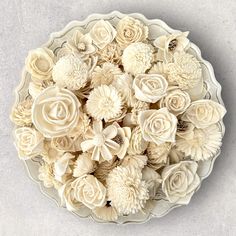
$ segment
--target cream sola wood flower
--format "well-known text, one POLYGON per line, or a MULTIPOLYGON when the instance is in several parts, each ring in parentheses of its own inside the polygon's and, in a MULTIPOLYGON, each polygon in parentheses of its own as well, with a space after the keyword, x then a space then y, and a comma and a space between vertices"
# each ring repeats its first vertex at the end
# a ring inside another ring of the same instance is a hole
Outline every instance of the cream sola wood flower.
POLYGON ((190 156, 190 158, 196 161, 198 161, 203 160, 201 161, 207 160, 214 156, 220 148, 222 139, 222 135, 220 129, 220 128, 217 124, 213 124, 203 129, 194 128, 193 132, 192 133, 192 137, 189 136, 185 137, 178 137, 177 135, 176 145, 176 149, 186 154, 184 155, 186 156, 190 156))
POLYGON ((117 90, 112 86, 102 85, 92 90, 88 98, 86 105, 86 107, 88 114, 95 118, 100 120, 103 119, 106 121, 113 118, 119 117, 122 111, 122 100, 117 90))
POLYGON ((142 179, 142 175, 141 170, 135 168, 131 166, 124 167, 118 166, 111 171, 108 176, 107 181, 107 192, 108 200, 111 201, 111 205, 116 208, 119 214, 133 214, 142 209, 149 197, 146 183, 142 179))
POLYGON ((72 90, 77 90, 82 88, 85 87, 88 81, 89 71, 90 69, 88 65, 78 56, 71 54, 69 54, 69 55, 61 57, 53 68, 52 75, 53 79, 56 83, 57 86, 65 88, 72 90))
POLYGON ((151 63, 153 59, 153 50, 151 46, 147 44, 139 42, 140 43, 133 43, 126 47, 123 53, 122 58, 122 62, 125 71, 130 73, 134 75, 145 73, 147 69, 151 68, 151 63))
POLYGON ((112 206, 111 207, 110 202, 106 202, 108 203, 105 206, 101 207, 97 207, 93 209, 92 210, 92 211, 96 217, 102 220, 107 221, 114 221, 118 219, 118 213, 116 209, 112 206))
POLYGON ((99 162, 106 160, 111 160, 115 153, 119 152, 120 145, 116 142, 112 140, 117 136, 118 132, 117 127, 114 125, 110 125, 103 129, 103 126, 102 121, 94 121, 93 124, 93 128, 88 130, 86 134, 85 135, 86 140, 81 143, 81 147, 83 151, 84 152, 88 151, 92 152, 92 157, 91 155, 92 160, 101 161, 99 162))
POLYGON ((97 66, 92 73, 91 78, 91 83, 92 87, 97 87, 101 85, 110 85, 113 81, 114 80, 116 75, 118 75, 122 73, 119 67, 118 66, 108 62, 106 62, 101 66, 97 66))

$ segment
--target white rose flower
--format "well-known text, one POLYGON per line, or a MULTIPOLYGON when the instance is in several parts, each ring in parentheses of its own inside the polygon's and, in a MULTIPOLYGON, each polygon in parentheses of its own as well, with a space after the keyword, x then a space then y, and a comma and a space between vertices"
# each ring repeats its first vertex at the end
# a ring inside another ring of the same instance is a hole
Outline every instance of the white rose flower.
POLYGON ((85 174, 88 174, 93 172, 96 168, 96 162, 91 159, 91 154, 89 153, 83 153, 79 155, 75 162, 75 164, 73 172, 73 176, 75 177, 79 177, 85 174))
POLYGON ((47 80, 51 78, 53 66, 54 66, 54 60, 55 60, 53 52, 50 49, 46 48, 38 48, 36 49, 31 51, 30 50, 25 62, 26 70, 32 75, 33 79, 43 80, 47 80))
POLYGON ((192 196, 197 188, 199 187, 200 183, 200 179, 197 173, 198 164, 196 162, 192 161, 182 161, 182 162, 168 166, 163 169, 162 176, 163 181, 162 184, 162 189, 164 193, 165 193, 168 200, 172 203, 180 204, 184 204, 184 205, 188 204, 192 196))
POLYGON ((78 201, 75 197, 74 191, 75 191, 73 187, 72 188, 73 179, 70 179, 62 186, 58 189, 58 193, 61 199, 61 204, 66 206, 66 208, 70 211, 76 211, 80 209, 83 205, 82 203, 78 201))
POLYGON ((107 45, 112 42, 116 35, 116 31, 113 27, 108 21, 100 20, 94 25, 89 33, 92 39, 94 44, 100 49, 102 49, 107 45))
POLYGON ((74 190, 74 195, 76 199, 80 202, 81 202, 86 206, 91 209, 93 209, 96 207, 101 207, 105 206, 106 202, 106 189, 102 183, 97 180, 97 178, 92 175, 85 175, 76 179, 72 182, 72 186, 74 190))
POLYGON ((211 100, 204 99, 206 100, 198 100, 191 103, 191 104, 184 114, 182 118, 182 120, 191 122, 198 128, 204 128, 218 122, 223 118, 226 113, 226 109, 220 104, 211 100))
POLYGON ((129 44, 137 42, 141 42, 147 39, 148 35, 148 27, 146 26, 140 21, 131 17, 127 16, 126 16, 119 21, 116 27, 117 31, 116 40, 121 47, 124 48, 128 46, 129 44))
POLYGON ((139 113, 138 120, 143 136, 143 137, 146 141, 153 142, 157 144, 161 144, 165 142, 175 142, 175 136, 177 128, 177 120, 176 116, 175 116, 169 112, 167 108, 162 108, 158 110, 150 110, 142 111, 139 113))
POLYGON ((166 93, 168 86, 168 84, 166 80, 162 75, 156 74, 138 74, 135 78, 133 83, 133 87, 135 92, 135 97, 140 100, 145 102, 154 103, 155 103, 163 97, 166 93))
POLYGON ((122 62, 125 71, 130 73, 134 75, 145 73, 147 69, 151 68, 151 64, 153 57, 153 50, 151 46, 147 44, 139 42, 140 43, 133 43, 128 46, 124 51, 122 57, 122 62))
POLYGON ((66 89, 61 89, 57 87, 52 86, 44 90, 34 101, 32 109, 32 119, 33 123, 38 130, 46 137, 58 137, 63 136, 68 133, 72 131, 78 123, 79 115, 79 109, 81 105, 79 101, 75 95, 70 91, 66 89))
POLYGON ((44 139, 43 135, 33 128, 27 127, 20 127, 15 130, 16 145, 18 152, 20 158, 24 160, 25 160, 29 159, 38 155, 44 150, 43 143, 44 139))
POLYGON ((56 64, 53 69, 52 76, 54 81, 55 81, 57 86, 67 88, 71 90, 78 90, 85 87, 88 81, 89 71, 89 66, 79 57, 72 54, 68 55, 60 58, 56 64))
POLYGON ((150 199, 154 199, 157 193, 157 191, 159 187, 161 184, 162 180, 160 175, 154 170, 153 169, 146 166, 145 166, 142 171, 142 178, 146 183, 148 190, 150 199))
POLYGON ((176 88, 172 89, 170 89, 167 93, 167 95, 160 100, 160 107, 167 107, 168 110, 176 116, 183 113, 189 106, 191 102, 191 100, 189 94, 186 92, 176 88))

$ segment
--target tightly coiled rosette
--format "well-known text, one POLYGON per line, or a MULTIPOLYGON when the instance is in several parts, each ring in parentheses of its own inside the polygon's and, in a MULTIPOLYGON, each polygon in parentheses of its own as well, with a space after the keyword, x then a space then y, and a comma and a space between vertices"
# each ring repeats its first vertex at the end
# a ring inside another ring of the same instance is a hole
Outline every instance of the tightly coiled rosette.
POLYGON ((75 95, 70 91, 66 89, 63 89, 53 86, 44 90, 34 101, 32 108, 32 120, 35 127, 46 137, 59 137, 71 132, 75 127, 78 123, 79 116, 80 110, 79 110, 81 105, 79 101, 75 95))
POLYGON ((139 114, 138 121, 140 125, 143 136, 143 137, 146 141, 153 142, 157 144, 161 144, 165 142, 175 142, 175 136, 177 128, 177 118, 166 109, 168 108, 162 108, 158 110, 151 110, 141 111, 139 114))
POLYGON ((165 193, 167 198, 171 203, 184 204, 184 205, 188 204, 192 196, 197 188, 199 187, 200 183, 200 179, 197 173, 198 164, 196 162, 192 161, 182 161, 182 162, 165 167, 162 173, 162 189, 164 193, 165 193))

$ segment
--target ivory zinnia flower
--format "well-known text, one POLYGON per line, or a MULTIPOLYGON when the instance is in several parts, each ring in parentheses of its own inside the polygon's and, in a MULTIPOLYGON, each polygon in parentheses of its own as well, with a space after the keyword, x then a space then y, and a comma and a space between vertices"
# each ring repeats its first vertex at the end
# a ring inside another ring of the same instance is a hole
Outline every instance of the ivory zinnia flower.
POLYGON ((220 148, 222 139, 222 135, 219 126, 215 124, 211 125, 206 128, 202 129, 195 128, 193 131, 193 137, 191 138, 189 137, 185 138, 177 137, 176 144, 177 151, 178 150, 184 152, 186 156, 190 156, 190 158, 196 161, 198 161, 203 160, 201 161, 207 160, 214 156, 220 148))
POLYGON ((111 205, 115 207, 119 214, 133 214, 142 209, 144 206, 148 198, 149 198, 148 191, 145 181, 142 180, 142 175, 141 170, 136 169, 132 167, 124 167, 118 166, 109 173, 107 180, 107 188, 108 200, 111 201, 111 205))
POLYGON ((101 67, 97 66, 94 70, 92 74, 92 79, 91 81, 92 87, 97 87, 101 85, 110 85, 113 81, 115 79, 115 75, 121 74, 121 71, 118 66, 115 65, 111 63, 107 62, 108 63, 104 63, 101 67))
POLYGON ((116 137, 118 130, 117 132, 117 127, 113 125, 107 126, 104 130, 103 128, 102 121, 94 121, 93 124, 93 129, 88 130, 86 134, 85 133, 86 140, 81 143, 81 147, 83 151, 83 152, 90 151, 92 152, 92 157, 91 155, 92 160, 100 161, 105 160, 111 160, 115 153, 119 150, 120 146, 119 144, 112 140, 116 137))
POLYGON ((122 106, 122 101, 120 96, 118 92, 113 86, 101 85, 93 90, 90 94, 87 101, 86 105, 87 111, 90 115, 96 119, 104 119, 105 121, 113 118, 118 117, 121 112, 122 106))

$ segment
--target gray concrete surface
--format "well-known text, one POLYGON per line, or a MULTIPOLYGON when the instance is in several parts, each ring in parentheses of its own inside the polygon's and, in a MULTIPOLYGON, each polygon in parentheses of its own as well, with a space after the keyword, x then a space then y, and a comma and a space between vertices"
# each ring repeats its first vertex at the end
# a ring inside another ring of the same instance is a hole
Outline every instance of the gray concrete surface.
POLYGON ((0 0, 0 126, 0 236, 61 236, 120 235, 124 236, 129 235, 148 235, 203 236, 217 235, 232 236, 236 235, 236 105, 236 68, 235 64, 236 46, 235 40, 236 36, 236 0, 230 0, 187 0, 99 0, 0 0), (20 78, 21 69, 28 51, 40 45, 46 41, 50 33, 62 29, 65 24, 74 19, 82 19, 93 12, 107 13, 113 10, 118 10, 125 13, 132 12, 141 12, 149 18, 159 18, 165 21, 174 28, 191 31, 190 39, 200 47, 203 53, 203 57, 211 62, 215 69, 216 77, 223 87, 223 98, 228 110, 227 116, 225 117, 226 133, 221 155, 215 163, 215 167, 211 175, 203 184, 201 188, 193 198, 190 205, 175 210, 162 219, 155 219, 143 225, 116 226, 112 225, 100 225, 88 220, 80 220, 65 210, 57 207, 54 203, 41 194, 37 186, 28 178, 23 165, 17 158, 17 154, 12 143, 11 130, 12 126, 8 118, 13 99, 13 90, 18 83, 20 78))

